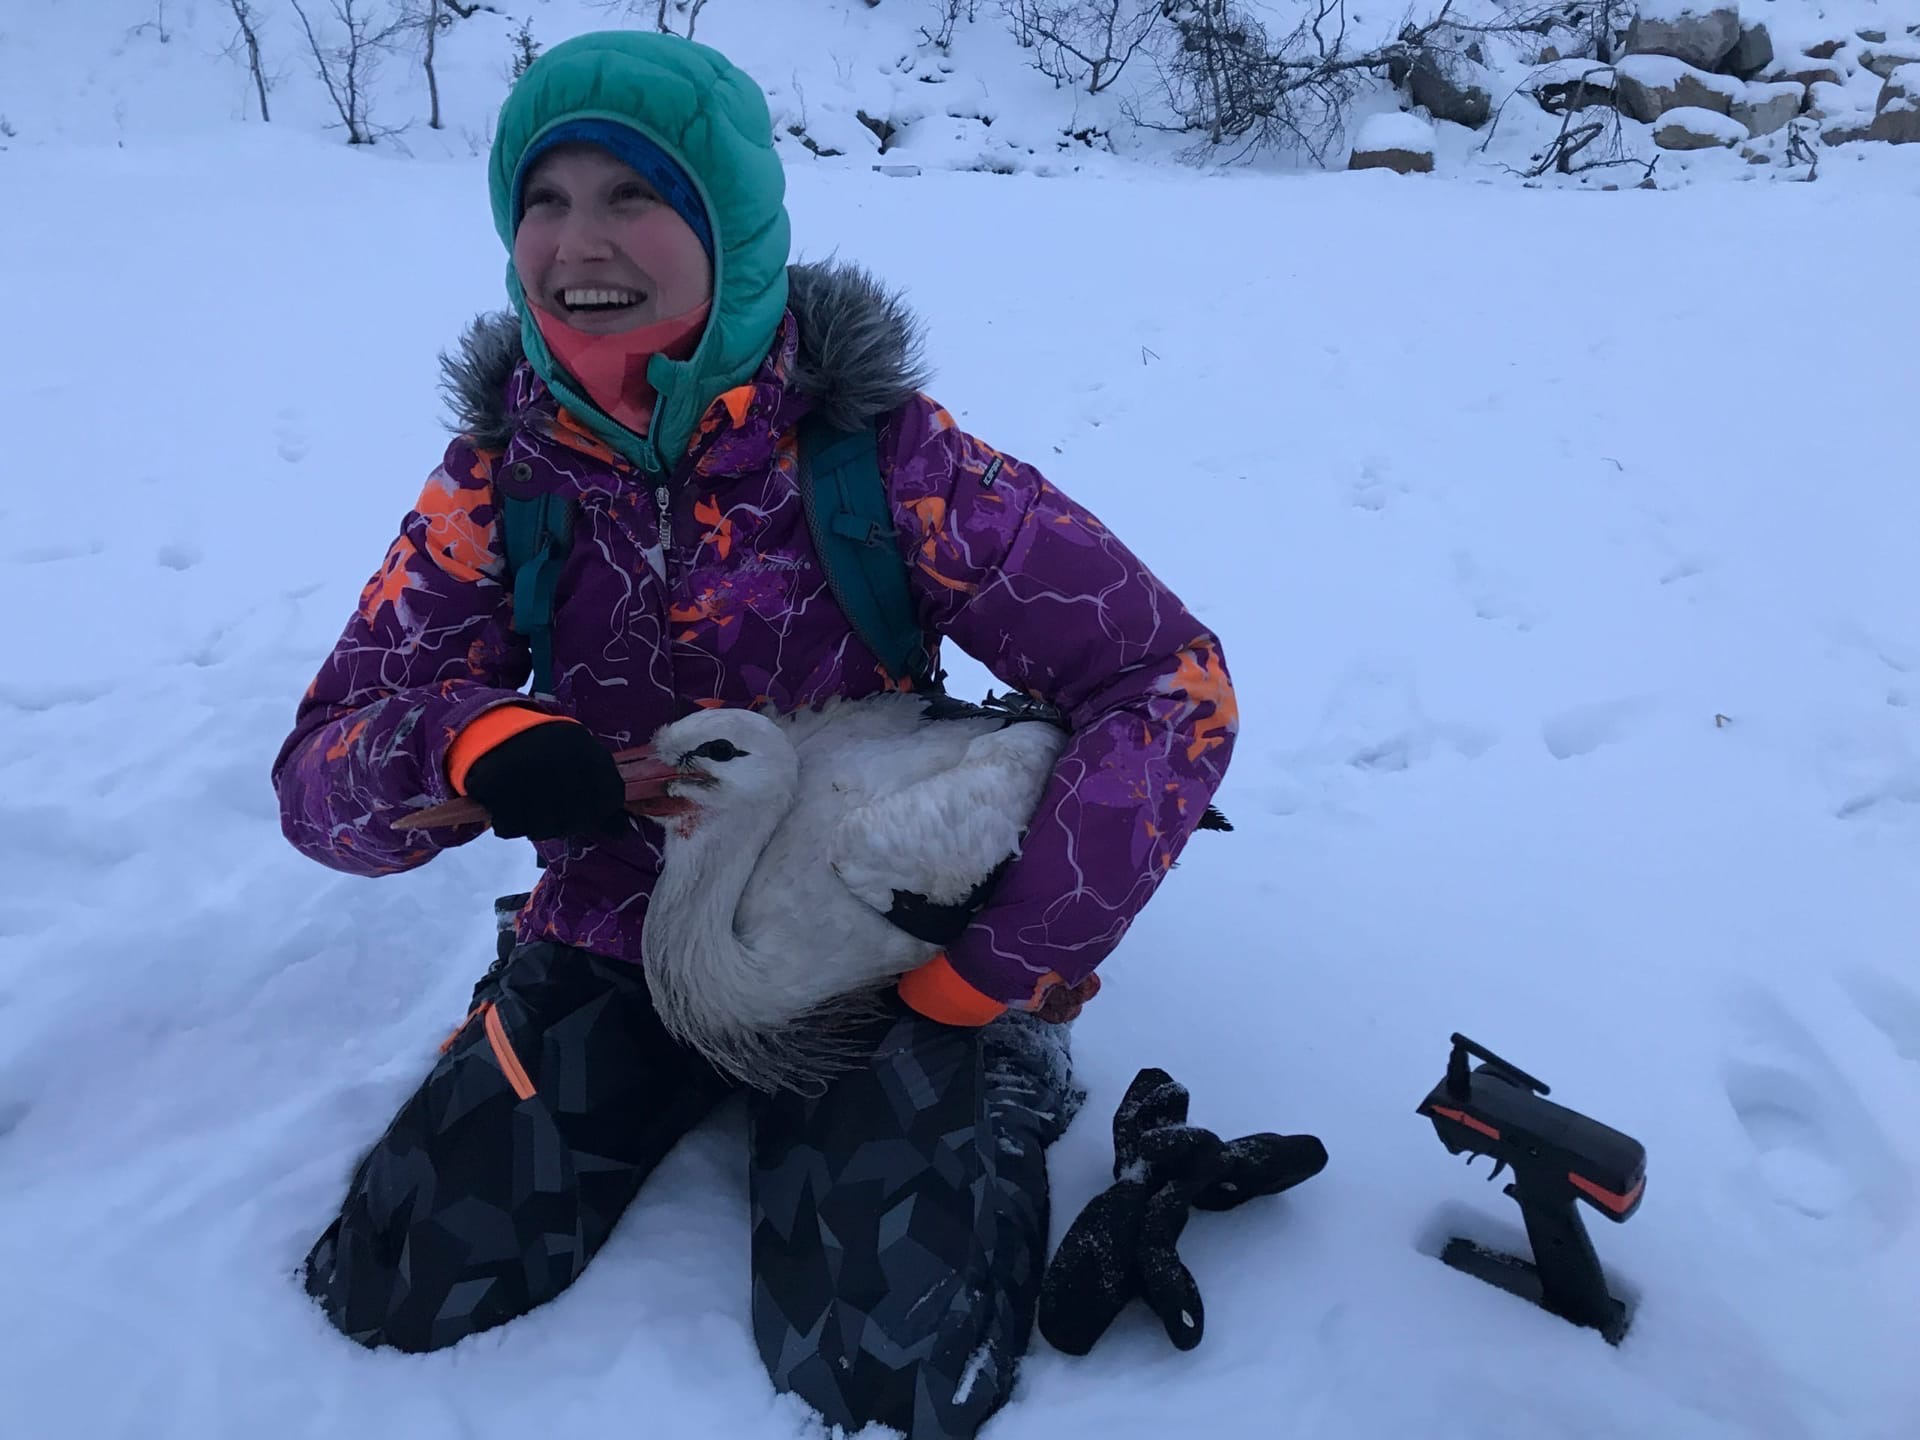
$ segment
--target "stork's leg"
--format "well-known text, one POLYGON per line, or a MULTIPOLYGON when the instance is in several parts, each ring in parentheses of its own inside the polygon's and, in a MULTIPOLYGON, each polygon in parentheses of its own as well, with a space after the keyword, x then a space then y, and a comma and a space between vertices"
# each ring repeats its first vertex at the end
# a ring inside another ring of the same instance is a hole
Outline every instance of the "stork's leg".
POLYGON ((521 944, 475 991, 476 1006, 422 1084, 357 1168, 341 1211, 307 1257, 306 1284, 336 1326, 361 1344, 419 1351, 437 1349, 506 1321, 558 1295, 580 1274, 653 1167, 732 1088, 710 1066, 668 1036, 655 1015, 639 968, 558 944, 521 944))
POLYGON ((828 1420, 852 1430, 876 1421, 904 1431, 914 1440, 969 1438, 1007 1398, 1032 1328, 1049 1229, 1045 1148, 1062 1132, 1078 1100, 1068 1073, 1064 1029, 1011 1015, 980 1031, 944 1026, 897 1007, 875 1031, 870 1061, 840 1075, 821 1096, 751 1095, 752 1315, 757 1344, 777 1388, 799 1394, 828 1420))

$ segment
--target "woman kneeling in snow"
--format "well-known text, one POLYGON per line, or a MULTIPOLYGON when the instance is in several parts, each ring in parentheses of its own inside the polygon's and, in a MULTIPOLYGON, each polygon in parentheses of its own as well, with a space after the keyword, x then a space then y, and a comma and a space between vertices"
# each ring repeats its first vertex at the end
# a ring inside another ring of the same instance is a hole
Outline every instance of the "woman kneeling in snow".
POLYGON ((782 172, 760 88, 713 50, 670 36, 620 31, 560 44, 532 66, 505 103, 490 160, 490 190, 516 315, 479 322, 449 370, 462 426, 306 697, 273 771, 288 838, 313 859, 358 875, 397 873, 481 832, 405 829, 414 808, 470 795, 502 834, 532 837, 546 866, 505 959, 476 987, 474 1011, 353 1176, 341 1213, 311 1250, 306 1283, 337 1327, 361 1343, 430 1351, 553 1299, 579 1275, 655 1165, 734 1085, 665 1033, 649 1001, 641 928, 661 862, 660 833, 628 816, 613 753, 700 706, 795 708, 906 687, 855 634, 809 537, 796 476, 799 422, 815 414, 842 431, 871 430, 917 618, 929 637, 948 636, 1012 686, 1058 705, 1073 728, 1019 855, 946 953, 904 979, 849 1067, 817 1095, 751 1091, 752 1330, 774 1381, 849 1429, 876 1420, 924 1437, 969 1436, 1005 1399, 1031 1330, 1048 1231, 1044 1152, 1072 1109, 1058 1026, 1164 875, 1205 809, 1233 747, 1234 702, 1216 639, 1092 516, 1026 466, 973 438, 917 389, 911 320, 857 271, 790 266, 782 172), (571 502, 572 534, 537 645, 516 634, 497 488, 571 502), (532 669, 552 676, 540 694, 520 693, 532 669))

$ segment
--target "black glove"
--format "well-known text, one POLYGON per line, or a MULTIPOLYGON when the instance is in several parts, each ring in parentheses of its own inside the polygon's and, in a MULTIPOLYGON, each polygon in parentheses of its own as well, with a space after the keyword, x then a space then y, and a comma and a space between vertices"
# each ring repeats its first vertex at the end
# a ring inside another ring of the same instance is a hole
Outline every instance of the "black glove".
POLYGON ((611 752, 585 726, 568 720, 535 725, 514 735, 482 754, 467 770, 465 794, 486 809, 494 833, 503 838, 555 839, 576 834, 614 834, 629 824, 625 803, 625 784, 611 752))
POLYGON ((1224 1211, 1259 1195, 1278 1193, 1318 1173, 1326 1163, 1326 1150, 1315 1137, 1256 1134, 1223 1144, 1211 1131, 1186 1124, 1189 1092, 1161 1069, 1142 1069, 1128 1089, 1114 1119, 1115 1185, 1093 1199, 1074 1221, 1043 1276, 1037 1324, 1050 1344, 1068 1354, 1086 1354, 1130 1300, 1139 1295, 1157 1313, 1175 1346, 1186 1351, 1199 1344, 1205 1327, 1199 1287, 1175 1249, 1192 1207, 1224 1211))

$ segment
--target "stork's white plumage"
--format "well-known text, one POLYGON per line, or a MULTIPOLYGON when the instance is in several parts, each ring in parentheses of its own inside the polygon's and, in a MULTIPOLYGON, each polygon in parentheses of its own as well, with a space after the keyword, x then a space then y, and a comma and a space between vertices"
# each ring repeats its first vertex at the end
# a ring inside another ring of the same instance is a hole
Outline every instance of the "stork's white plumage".
POLYGON ((1055 724, 919 696, 885 695, 780 717, 736 709, 702 710, 660 729, 649 748, 683 775, 664 787, 684 808, 661 822, 667 827, 663 869, 644 923, 643 944, 652 996, 667 1028, 729 1073, 762 1088, 806 1088, 834 1069, 837 1037, 869 1011, 879 988, 938 954, 940 941, 912 934, 887 917, 911 914, 922 935, 964 923, 972 899, 1016 852, 1067 737, 1055 724))

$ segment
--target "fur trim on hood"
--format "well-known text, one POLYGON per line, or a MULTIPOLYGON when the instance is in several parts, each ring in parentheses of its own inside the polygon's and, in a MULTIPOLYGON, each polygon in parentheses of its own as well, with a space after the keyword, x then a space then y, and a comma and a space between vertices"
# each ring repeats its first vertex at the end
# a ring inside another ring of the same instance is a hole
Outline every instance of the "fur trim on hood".
MULTIPOLYGON (((808 264, 789 267, 789 307, 797 321, 799 348, 788 386, 814 400, 821 415, 836 428, 855 431, 903 404, 927 384, 919 323, 901 300, 860 267, 849 264, 808 264)), ((523 358, 520 319, 511 312, 493 312, 474 320, 454 351, 441 354, 442 389, 451 410, 453 428, 485 450, 504 447, 520 421, 505 408, 506 382, 523 358)))

